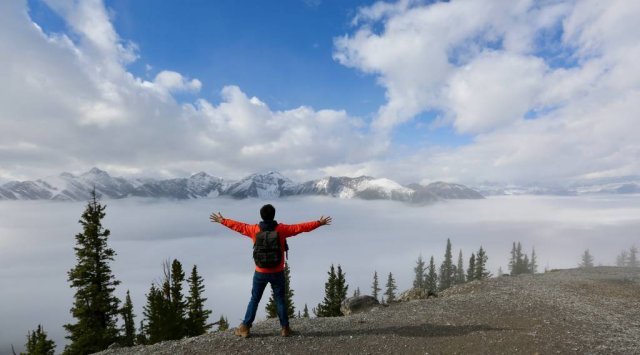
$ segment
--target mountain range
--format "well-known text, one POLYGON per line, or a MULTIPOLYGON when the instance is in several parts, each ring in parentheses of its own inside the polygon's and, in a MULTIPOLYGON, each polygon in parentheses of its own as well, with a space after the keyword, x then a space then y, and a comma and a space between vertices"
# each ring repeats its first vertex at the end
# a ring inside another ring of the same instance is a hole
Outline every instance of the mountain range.
POLYGON ((115 199, 138 197, 180 199, 190 199, 226 196, 237 199, 251 198, 270 199, 292 196, 317 195, 347 199, 384 200, 393 200, 419 204, 428 203, 448 199, 480 199, 484 198, 480 193, 463 185, 441 182, 432 183, 428 185, 412 184, 404 186, 390 179, 365 176, 355 177, 326 177, 301 183, 297 183, 277 172, 258 173, 250 175, 240 180, 227 180, 201 172, 186 178, 150 179, 114 177, 96 167, 87 172, 79 175, 66 173, 32 181, 11 181, 0 186, 0 200, 45 200, 86 201, 94 188, 101 198, 115 199))

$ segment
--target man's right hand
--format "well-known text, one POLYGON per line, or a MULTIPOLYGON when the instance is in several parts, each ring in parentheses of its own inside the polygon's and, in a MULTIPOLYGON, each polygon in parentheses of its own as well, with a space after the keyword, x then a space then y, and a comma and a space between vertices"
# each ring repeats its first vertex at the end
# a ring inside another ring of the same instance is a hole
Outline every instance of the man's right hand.
POLYGON ((326 217, 322 216, 321 217, 319 220, 321 226, 326 225, 330 225, 332 221, 332 218, 329 216, 326 217))

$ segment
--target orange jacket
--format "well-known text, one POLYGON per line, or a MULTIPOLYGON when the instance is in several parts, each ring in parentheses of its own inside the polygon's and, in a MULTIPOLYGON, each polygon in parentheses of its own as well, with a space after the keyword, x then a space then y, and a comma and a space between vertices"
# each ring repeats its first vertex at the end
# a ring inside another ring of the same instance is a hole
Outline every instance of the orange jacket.
MULTIPOLYGON (((309 232, 319 227, 321 223, 318 221, 312 221, 314 222, 309 222, 291 225, 282 224, 278 224, 275 230, 278 234, 283 252, 284 255, 284 251, 285 239, 296 235, 303 232, 309 232)), ((260 232, 260 228, 258 224, 251 225, 226 218, 222 220, 221 224, 231 229, 252 239, 253 243, 255 243, 257 233, 260 232)), ((272 273, 284 271, 285 258, 283 254, 282 260, 279 266, 272 268, 261 268, 256 266, 255 270, 262 273, 272 273)))

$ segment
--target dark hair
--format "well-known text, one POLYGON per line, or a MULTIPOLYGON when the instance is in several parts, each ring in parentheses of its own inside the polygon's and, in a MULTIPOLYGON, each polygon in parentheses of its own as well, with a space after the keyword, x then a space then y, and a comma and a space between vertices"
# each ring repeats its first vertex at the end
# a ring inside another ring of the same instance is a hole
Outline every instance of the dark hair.
POLYGON ((270 204, 265 204, 260 210, 260 215, 262 219, 266 222, 273 221, 275 217, 275 213, 276 211, 274 207, 270 204))

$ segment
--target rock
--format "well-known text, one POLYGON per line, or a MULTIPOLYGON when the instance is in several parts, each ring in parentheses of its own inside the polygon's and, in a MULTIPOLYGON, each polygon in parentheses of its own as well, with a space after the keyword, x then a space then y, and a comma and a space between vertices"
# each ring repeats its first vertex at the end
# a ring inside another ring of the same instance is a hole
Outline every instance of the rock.
POLYGON ((110 345, 109 345, 107 349, 117 349, 121 348, 121 345, 116 342, 115 342, 110 345))
POLYGON ((360 295, 362 296, 351 297, 344 300, 341 305, 341 311, 344 315, 348 315, 353 314, 365 312, 371 309, 380 305, 378 300, 372 296, 366 295, 360 295))
POLYGON ((417 288, 412 288, 401 293, 398 298, 399 301, 404 302, 414 300, 427 299, 431 297, 437 297, 437 293, 423 289, 417 288))

